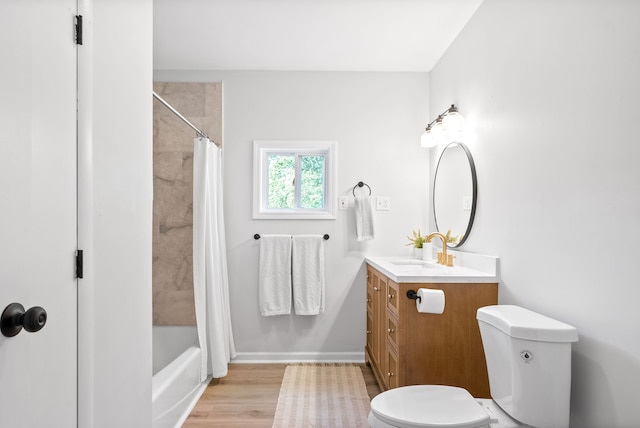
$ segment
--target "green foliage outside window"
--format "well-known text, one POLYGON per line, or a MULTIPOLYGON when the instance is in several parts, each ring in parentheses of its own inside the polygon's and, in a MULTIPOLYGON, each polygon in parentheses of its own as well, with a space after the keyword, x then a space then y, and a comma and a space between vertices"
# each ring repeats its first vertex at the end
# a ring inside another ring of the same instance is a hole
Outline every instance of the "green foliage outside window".
POLYGON ((324 207, 324 177, 325 173, 324 168, 324 156, 301 156, 301 183, 300 208, 316 209, 320 209, 324 207))
MULTIPOLYGON (((268 208, 283 209, 295 209, 295 196, 296 188, 295 184, 296 168, 295 156, 287 154, 268 154, 268 208)), ((298 208, 309 209, 320 209, 324 208, 325 155, 300 155, 300 191, 298 208)))
POLYGON ((268 160, 268 208, 294 208, 295 182, 295 157, 292 155, 269 155, 268 160))

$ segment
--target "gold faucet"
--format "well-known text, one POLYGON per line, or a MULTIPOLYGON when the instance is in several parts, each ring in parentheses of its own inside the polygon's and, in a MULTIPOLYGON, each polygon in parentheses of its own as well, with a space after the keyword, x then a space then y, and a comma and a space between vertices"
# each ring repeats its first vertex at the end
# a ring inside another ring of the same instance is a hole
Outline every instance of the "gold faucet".
POLYGON ((447 255, 447 250, 446 237, 442 234, 438 232, 434 232, 425 237, 425 242, 429 244, 434 237, 439 237, 442 242, 442 252, 438 252, 438 263, 449 266, 453 266, 453 260, 454 256, 450 255, 447 255))

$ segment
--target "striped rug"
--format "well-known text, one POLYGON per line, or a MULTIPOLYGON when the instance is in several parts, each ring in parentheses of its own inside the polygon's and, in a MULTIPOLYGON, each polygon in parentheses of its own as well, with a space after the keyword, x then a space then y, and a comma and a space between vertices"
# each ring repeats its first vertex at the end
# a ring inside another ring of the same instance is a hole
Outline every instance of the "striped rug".
POLYGON ((345 364, 304 364, 300 365, 290 365, 286 368, 279 395, 274 421, 272 428, 320 428, 347 427, 351 428, 368 427, 367 418, 370 407, 370 401, 361 370, 358 366, 345 364))

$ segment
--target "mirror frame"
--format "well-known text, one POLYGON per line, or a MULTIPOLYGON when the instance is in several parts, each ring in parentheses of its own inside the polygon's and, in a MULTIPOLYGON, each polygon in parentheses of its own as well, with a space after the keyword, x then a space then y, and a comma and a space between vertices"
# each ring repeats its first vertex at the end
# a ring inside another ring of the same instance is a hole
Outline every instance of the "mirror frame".
POLYGON ((438 232, 443 233, 439 229, 437 220, 435 199, 436 193, 436 187, 438 172, 442 158, 449 147, 456 145, 460 146, 464 151, 468 159, 471 173, 472 183, 472 203, 469 221, 462 240, 455 245, 447 243, 447 247, 452 248, 460 248, 467 240, 473 224, 475 216, 477 200, 477 180, 475 164, 470 151, 466 145, 460 142, 454 142, 448 144, 442 151, 437 165, 434 177, 432 197, 432 202, 435 226, 438 232))

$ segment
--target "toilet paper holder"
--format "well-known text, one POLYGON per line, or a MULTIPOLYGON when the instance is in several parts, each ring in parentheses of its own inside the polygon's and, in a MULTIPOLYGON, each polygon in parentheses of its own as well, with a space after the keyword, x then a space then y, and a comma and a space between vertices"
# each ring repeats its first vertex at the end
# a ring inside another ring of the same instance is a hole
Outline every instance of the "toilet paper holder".
POLYGON ((411 299, 412 300, 416 300, 419 302, 421 302, 421 298, 415 290, 410 290, 412 289, 408 290, 406 294, 407 298, 411 299))

